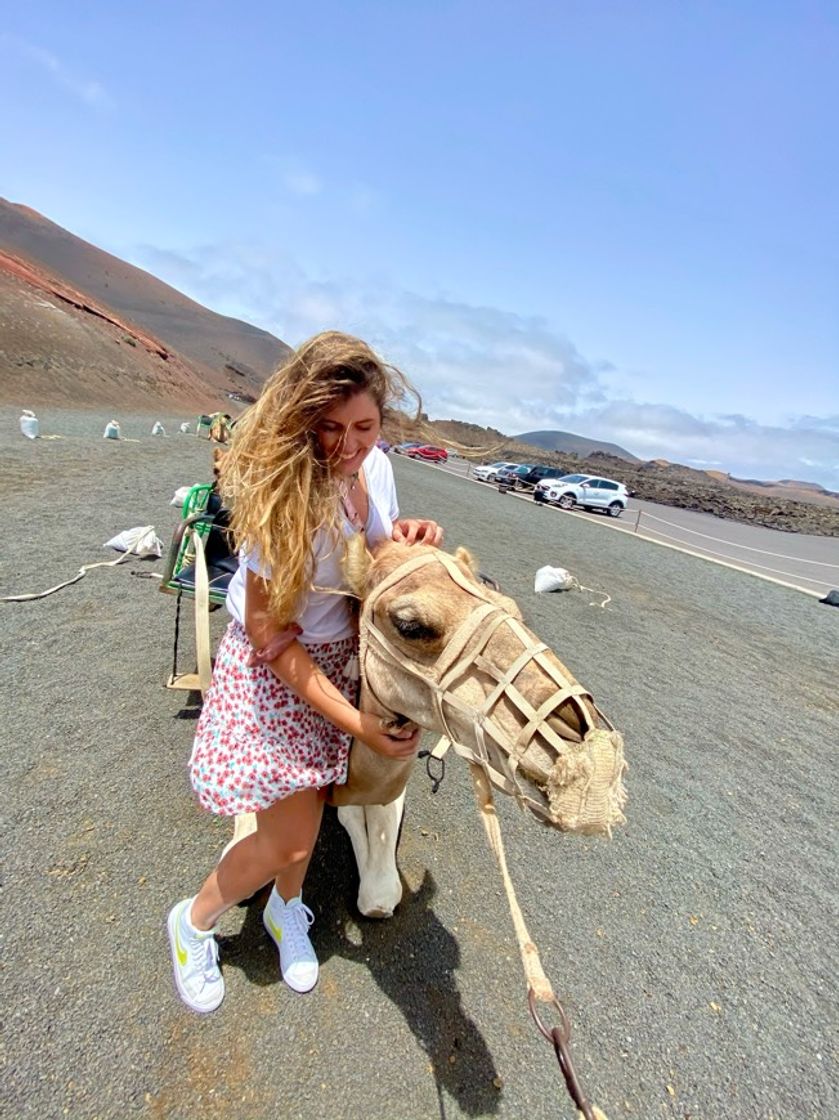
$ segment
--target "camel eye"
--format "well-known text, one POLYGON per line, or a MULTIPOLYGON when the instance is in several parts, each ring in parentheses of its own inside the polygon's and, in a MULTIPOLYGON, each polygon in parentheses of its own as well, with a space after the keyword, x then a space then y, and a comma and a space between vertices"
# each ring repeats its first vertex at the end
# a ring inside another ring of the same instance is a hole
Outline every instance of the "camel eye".
POLYGON ((410 618, 394 617, 392 621, 396 629, 402 637, 408 640, 423 641, 435 640, 439 638, 439 632, 432 627, 427 625, 417 618, 410 618))

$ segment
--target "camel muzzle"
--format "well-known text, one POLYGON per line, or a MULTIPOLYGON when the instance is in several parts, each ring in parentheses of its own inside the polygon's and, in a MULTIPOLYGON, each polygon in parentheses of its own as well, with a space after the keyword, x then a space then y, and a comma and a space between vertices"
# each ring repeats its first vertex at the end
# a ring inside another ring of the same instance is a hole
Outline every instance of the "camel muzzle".
POLYGON ((374 658, 387 663, 398 672, 418 679, 429 691, 439 731, 458 754, 481 767, 494 787, 513 797, 540 820, 560 829, 585 833, 611 833, 611 827, 625 821, 622 808, 627 798, 622 778, 626 768, 622 736, 596 706, 590 694, 565 671, 559 660, 480 584, 468 578, 453 557, 436 549, 412 556, 385 578, 365 599, 360 618, 360 663, 363 686, 380 707, 387 709, 372 684, 370 670, 374 658), (453 581, 477 601, 473 609, 452 634, 433 665, 415 663, 397 648, 374 622, 375 607, 383 594, 423 567, 439 562, 453 581), (535 708, 517 683, 525 669, 536 665, 554 686, 535 708), (507 666, 497 664, 487 649, 495 634, 505 627, 512 632, 520 651, 507 666), (491 682, 480 706, 465 702, 455 685, 477 671, 491 682), (500 703, 516 712, 519 730, 513 736, 495 716, 500 703), (470 735, 455 733, 452 724, 470 728, 470 735))

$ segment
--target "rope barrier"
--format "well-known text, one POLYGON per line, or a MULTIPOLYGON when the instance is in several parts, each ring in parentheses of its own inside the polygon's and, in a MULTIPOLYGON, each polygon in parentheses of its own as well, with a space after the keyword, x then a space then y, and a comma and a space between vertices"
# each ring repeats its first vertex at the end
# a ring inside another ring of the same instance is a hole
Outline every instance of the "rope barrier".
POLYGON ((645 518, 655 520, 679 530, 739 549, 756 552, 776 558, 785 559, 839 570, 839 564, 807 559, 802 557, 781 554, 749 546, 737 544, 731 541, 706 534, 668 521, 644 510, 640 510, 640 515, 645 518))
MULTIPOLYGON (((785 576, 792 579, 806 579, 811 583, 815 583, 828 588, 832 587, 833 583, 808 576, 802 576, 797 573, 790 573, 761 564, 755 561, 750 561, 751 566, 778 575, 785 576)), ((701 545, 693 545, 694 548, 701 549, 713 556, 718 556, 733 561, 737 561, 741 558, 724 553, 716 552, 701 545)), ((684 545, 689 543, 670 534, 654 529, 650 530, 658 535, 657 536, 664 537, 684 545)), ((644 538, 643 531, 638 534, 644 538)), ((651 536, 644 539, 653 540, 651 536)), ((766 553, 769 555, 776 555, 771 553, 766 553)), ((668 522, 663 522, 666 524, 672 524, 668 522)), ((737 546, 732 545, 732 547, 741 547, 737 546)))

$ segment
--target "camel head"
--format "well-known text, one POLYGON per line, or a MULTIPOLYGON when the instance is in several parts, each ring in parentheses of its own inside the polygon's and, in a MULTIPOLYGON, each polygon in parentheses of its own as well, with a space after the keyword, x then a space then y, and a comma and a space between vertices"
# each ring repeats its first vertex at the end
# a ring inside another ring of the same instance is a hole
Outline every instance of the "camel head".
POLYGON ((475 561, 464 548, 452 556, 432 547, 385 542, 372 555, 359 545, 351 549, 345 566, 348 583, 361 602, 362 707, 378 712, 386 722, 402 723, 409 720, 450 739, 456 750, 483 765, 494 784, 515 796, 549 824, 580 830, 604 830, 622 818, 622 739, 598 713, 591 698, 557 657, 524 626, 516 602, 480 582, 475 561), (597 805, 589 822, 579 804, 593 792, 606 798, 610 805, 597 805))
MULTIPOLYGON (((432 564, 405 576, 396 587, 383 594, 373 611, 376 623, 405 655, 418 664, 433 664, 446 645, 449 638, 475 607, 475 599, 451 578, 451 574, 442 566, 432 564)), ((372 554, 357 544, 351 549, 344 569, 352 592, 363 604, 372 592, 408 561, 419 556, 434 556, 441 551, 424 545, 409 546, 387 541, 372 554)), ((452 558, 463 579, 475 588, 475 592, 493 601, 516 618, 522 618, 513 600, 483 584, 478 575, 478 564, 466 548, 458 548, 452 558)))

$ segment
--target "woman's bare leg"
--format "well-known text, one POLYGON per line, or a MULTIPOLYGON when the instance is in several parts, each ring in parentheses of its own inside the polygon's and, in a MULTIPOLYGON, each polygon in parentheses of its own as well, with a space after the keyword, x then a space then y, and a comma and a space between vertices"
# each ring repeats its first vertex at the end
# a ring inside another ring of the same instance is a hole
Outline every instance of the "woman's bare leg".
POLYGON ((323 812, 324 798, 320 790, 308 789, 282 799, 269 808, 256 814, 257 830, 231 848, 208 877, 193 901, 190 922, 199 930, 211 929, 223 913, 267 884, 273 879, 282 898, 288 900, 300 893, 319 830, 323 812))

